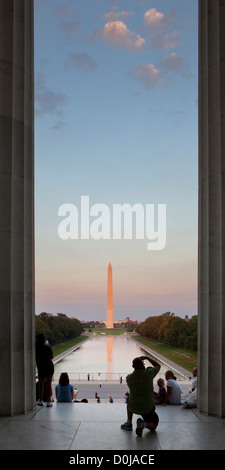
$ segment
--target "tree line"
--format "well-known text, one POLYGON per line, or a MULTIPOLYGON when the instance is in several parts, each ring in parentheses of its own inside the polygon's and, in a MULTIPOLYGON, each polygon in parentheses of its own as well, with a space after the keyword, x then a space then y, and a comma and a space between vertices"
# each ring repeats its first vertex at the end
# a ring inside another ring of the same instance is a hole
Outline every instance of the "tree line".
POLYGON ((40 333, 44 333, 47 339, 52 346, 56 344, 67 340, 72 339, 78 336, 83 332, 83 328, 79 320, 75 318, 71 318, 64 314, 60 313, 53 315, 49 313, 43 312, 40 314, 35 316, 36 328, 36 335, 40 333))
POLYGON ((158 316, 153 316, 149 317, 137 327, 137 332, 141 335, 154 340, 167 344, 171 346, 187 348, 188 349, 197 350, 197 315, 193 316, 190 320, 186 320, 174 315, 174 313, 167 312, 158 316))

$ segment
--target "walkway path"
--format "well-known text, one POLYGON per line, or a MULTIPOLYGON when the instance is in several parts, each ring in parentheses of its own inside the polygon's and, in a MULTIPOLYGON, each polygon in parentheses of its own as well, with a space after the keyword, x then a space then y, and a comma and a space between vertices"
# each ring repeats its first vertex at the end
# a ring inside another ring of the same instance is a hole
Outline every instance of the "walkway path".
MULTIPOLYGON (((71 383, 76 387, 78 392, 77 396, 77 400, 80 401, 84 398, 88 399, 88 403, 96 403, 95 395, 96 391, 101 400, 101 403, 105 403, 109 401, 109 396, 113 396, 114 402, 124 403, 124 397, 125 393, 129 390, 126 383, 120 384, 114 381, 101 382, 103 383, 100 389, 99 385, 97 381, 89 382, 87 381, 75 382, 71 380, 71 383)), ((186 382, 178 381, 184 393, 188 392, 189 388, 190 388, 191 382, 186 382)), ((58 382, 53 382, 53 396, 55 396, 54 389, 55 391, 55 386, 58 382)), ((155 391, 158 388, 155 382, 155 391)))

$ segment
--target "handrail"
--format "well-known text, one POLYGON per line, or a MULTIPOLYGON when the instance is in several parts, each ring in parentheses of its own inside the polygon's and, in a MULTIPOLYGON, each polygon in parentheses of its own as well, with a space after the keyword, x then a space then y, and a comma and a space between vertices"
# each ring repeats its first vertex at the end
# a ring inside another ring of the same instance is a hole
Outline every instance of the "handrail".
MULTIPOLYGON (((102 382, 113 381, 119 383, 126 383, 126 376, 132 372, 133 371, 130 371, 126 372, 120 372, 116 373, 106 372, 89 372, 90 375, 88 380, 88 373, 86 372, 69 372, 69 377, 71 381, 84 381, 88 383, 89 382, 98 382, 98 383, 102 382)), ((185 381, 189 381, 190 379, 190 373, 186 376, 183 375, 185 374, 179 374, 179 371, 177 375, 177 380, 185 381)), ((164 373, 159 371, 155 379, 156 381, 160 378, 161 378, 165 379, 165 375, 164 373)), ((55 371, 53 380, 58 380, 61 373, 62 372, 56 372, 55 371)))

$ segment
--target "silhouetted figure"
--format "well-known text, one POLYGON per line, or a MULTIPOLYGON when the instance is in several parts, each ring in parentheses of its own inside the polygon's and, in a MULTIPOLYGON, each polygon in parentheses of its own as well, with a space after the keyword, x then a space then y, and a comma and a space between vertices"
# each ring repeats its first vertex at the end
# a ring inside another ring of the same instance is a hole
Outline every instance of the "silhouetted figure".
POLYGON ((36 341, 36 363, 37 365, 39 382, 38 391, 39 398, 36 405, 43 406, 44 383, 46 386, 46 393, 47 405, 48 407, 52 406, 52 400, 51 402, 52 392, 52 387, 51 385, 52 381, 52 377, 54 373, 54 365, 52 361, 53 357, 53 353, 51 348, 46 339, 44 334, 38 334, 36 341))
POLYGON ((127 403, 127 421, 121 425, 121 428, 127 430, 132 430, 132 421, 133 413, 141 415, 143 419, 139 418, 137 420, 136 435, 142 436, 143 429, 146 428, 154 432, 159 422, 158 414, 155 412, 155 408, 153 394, 153 380, 159 371, 161 366, 154 360, 147 356, 142 356, 134 359, 132 364, 134 371, 126 377, 127 384, 129 388, 130 392, 127 403), (145 368, 143 360, 147 360, 154 366, 145 368))

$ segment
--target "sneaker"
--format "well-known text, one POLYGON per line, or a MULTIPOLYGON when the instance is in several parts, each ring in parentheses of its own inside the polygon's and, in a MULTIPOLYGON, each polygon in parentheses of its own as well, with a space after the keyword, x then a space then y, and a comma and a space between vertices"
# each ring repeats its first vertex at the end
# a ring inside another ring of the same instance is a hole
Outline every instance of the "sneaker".
POLYGON ((52 402, 47 402, 47 406, 46 404, 47 407, 52 407, 53 406, 52 402))
POLYGON ((137 436, 141 437, 143 432, 144 426, 144 421, 140 418, 137 419, 137 423, 136 432, 137 436))
POLYGON ((125 423, 121 425, 121 429, 128 430, 132 431, 132 423, 128 422, 125 422, 125 423))
POLYGON ((188 408, 188 406, 187 401, 185 401, 182 406, 182 408, 188 408))
POLYGON ((43 401, 39 399, 36 403, 36 405, 41 406, 43 406, 43 401))

